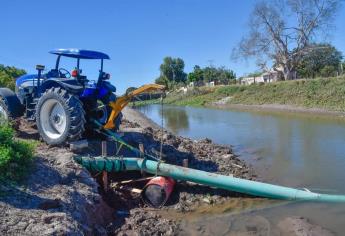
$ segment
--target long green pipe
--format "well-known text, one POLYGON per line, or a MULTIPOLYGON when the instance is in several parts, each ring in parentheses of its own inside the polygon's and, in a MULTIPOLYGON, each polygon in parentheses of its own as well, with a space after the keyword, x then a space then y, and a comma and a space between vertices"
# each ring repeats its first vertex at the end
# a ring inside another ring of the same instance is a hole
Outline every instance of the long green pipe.
POLYGON ((76 157, 75 160, 83 166, 92 171, 102 171, 115 172, 135 170, 142 170, 148 173, 171 177, 177 180, 183 180, 223 189, 256 196, 284 200, 297 200, 306 201, 329 202, 345 203, 345 195, 334 195, 314 193, 306 190, 302 190, 248 180, 216 174, 198 170, 167 164, 145 159, 128 157, 124 158, 118 157, 76 157))

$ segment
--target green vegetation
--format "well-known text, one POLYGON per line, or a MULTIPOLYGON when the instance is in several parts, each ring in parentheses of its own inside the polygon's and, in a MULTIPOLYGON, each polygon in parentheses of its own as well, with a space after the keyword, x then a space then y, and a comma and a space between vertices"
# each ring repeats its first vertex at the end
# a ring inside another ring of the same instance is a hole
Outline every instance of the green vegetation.
POLYGON ((154 82, 165 86, 170 90, 172 90, 186 85, 186 83, 195 82, 198 84, 202 84, 213 81, 217 83, 224 84, 231 84, 236 83, 236 74, 231 70, 224 67, 220 67, 218 68, 210 66, 202 68, 195 64, 193 71, 188 74, 184 72, 185 63, 184 63, 183 59, 179 58, 165 57, 162 64, 160 66, 160 76, 154 82))
POLYGON ((14 130, 10 126, 6 124, 2 124, 0 127, 0 180, 17 182, 26 174, 32 162, 35 145, 33 142, 24 141, 18 140, 14 138, 14 130))
MULTIPOLYGON (((229 97, 226 104, 244 104, 251 105, 274 104, 290 105, 311 108, 318 108, 336 111, 345 111, 345 77, 339 77, 337 78, 323 78, 306 80, 284 81, 266 84, 262 83, 249 85, 238 85, 220 86, 213 88, 203 88, 191 91, 185 94, 181 93, 170 93, 164 101, 164 103, 178 105, 201 106, 213 105, 213 103, 223 98, 229 97)), ((144 103, 136 103, 136 105, 142 105, 151 103, 159 103, 159 100, 151 100, 144 103)))
POLYGON ((229 84, 236 83, 236 74, 231 70, 224 67, 220 67, 218 68, 210 66, 209 67, 201 68, 200 66, 196 65, 195 64, 194 69, 191 73, 188 74, 188 82, 198 82, 196 83, 202 82, 204 83, 214 81, 221 84, 229 84))
POLYGON ((166 87, 170 89, 178 87, 186 82, 187 75, 184 71, 185 64, 183 60, 180 58, 164 57, 163 62, 160 66, 160 76, 156 79, 155 83, 165 85, 166 87))
POLYGON ((5 66, 1 64, 0 65, 0 87, 7 87, 13 90, 14 90, 15 86, 15 78, 16 78, 22 75, 26 74, 26 71, 12 66, 5 66))
POLYGON ((306 54, 303 55, 297 67, 297 72, 299 77, 306 78, 324 77, 337 76, 337 74, 342 72, 340 64, 343 57, 341 52, 339 51, 333 46, 329 44, 315 44, 310 47, 310 51, 306 54))

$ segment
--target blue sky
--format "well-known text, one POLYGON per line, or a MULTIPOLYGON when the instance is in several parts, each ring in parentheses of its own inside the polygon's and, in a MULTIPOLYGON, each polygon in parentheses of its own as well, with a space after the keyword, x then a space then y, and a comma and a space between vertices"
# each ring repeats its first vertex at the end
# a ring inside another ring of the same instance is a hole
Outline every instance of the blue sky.
MULTIPOLYGON (((180 57, 184 59, 187 72, 191 71, 194 65, 206 66, 211 63, 215 66, 225 66, 235 71, 238 76, 257 70, 254 62, 233 62, 230 58, 231 52, 246 31, 248 17, 256 0, 233 1, 229 0, 125 0, 121 1, 67 0, 52 1, 42 0, 2 0, 0 12, 1 31, 0 40, 0 64, 11 65, 25 69, 30 73, 34 73, 35 64, 44 64, 48 69, 54 65, 55 57, 47 53, 50 49, 59 48, 80 48, 98 50, 108 53, 112 60, 105 63, 105 70, 112 75, 112 81, 117 87, 120 94, 129 86, 139 86, 153 81, 159 74, 159 66, 165 56, 180 57)), ((340 50, 345 53, 345 12, 342 8, 336 19, 336 29, 330 41, 340 50)), ((96 76, 98 63, 93 61, 82 64, 85 73, 90 76, 96 76)), ((70 64, 66 64, 67 69, 71 69, 70 64)))

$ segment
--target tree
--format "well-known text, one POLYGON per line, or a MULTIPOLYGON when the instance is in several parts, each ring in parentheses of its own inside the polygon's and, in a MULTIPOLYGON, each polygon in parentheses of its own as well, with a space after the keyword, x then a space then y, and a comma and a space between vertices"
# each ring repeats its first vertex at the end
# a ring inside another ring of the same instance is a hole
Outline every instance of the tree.
POLYGON ((317 76, 335 76, 339 70, 341 71, 340 65, 342 60, 342 53, 333 46, 329 44, 315 44, 310 46, 313 49, 309 53, 302 56, 300 61, 297 65, 297 69, 299 76, 306 78, 313 78, 317 76))
POLYGON ((217 69, 219 74, 217 78, 218 81, 222 84, 224 84, 235 83, 236 75, 234 72, 234 71, 224 68, 226 67, 222 67, 217 69))
POLYGON ((335 15, 341 4, 341 0, 267 0, 256 3, 249 22, 249 33, 240 42, 238 48, 233 50, 233 57, 236 58, 242 57, 246 58, 255 57, 258 65, 267 70, 267 64, 270 60, 275 65, 274 69, 281 72, 286 80, 294 79, 296 77, 297 65, 301 58, 311 50, 310 45, 322 36, 325 36, 331 28, 335 15))
POLYGON ((337 76, 337 67, 335 67, 331 65, 327 65, 325 66, 320 70, 319 75, 323 77, 328 77, 337 76))
POLYGON ((7 87, 13 90, 14 90, 15 86, 15 79, 22 75, 26 74, 26 71, 12 66, 5 66, 1 64, 0 65, 0 87, 7 87))
POLYGON ((126 94, 128 94, 133 91, 137 89, 136 87, 130 87, 126 90, 126 94))
POLYGON ((174 82, 178 83, 183 82, 183 84, 186 80, 187 76, 184 70, 185 65, 183 60, 180 58, 164 57, 163 62, 160 66, 160 70, 161 76, 163 76, 170 82, 174 82))
POLYGON ((204 81, 205 82, 211 82, 215 80, 218 76, 217 70, 216 68, 212 66, 208 66, 203 69, 204 81))
POLYGON ((193 69, 193 72, 190 72, 187 77, 188 82, 196 82, 203 81, 204 79, 203 74, 203 70, 199 67, 201 66, 195 65, 193 69))
POLYGON ((194 68, 193 72, 189 73, 188 76, 188 81, 191 82, 196 82, 201 81, 206 82, 217 81, 223 84, 235 83, 236 75, 233 71, 224 67, 214 68, 216 67, 209 67, 201 68, 197 64, 194 68))
POLYGON ((158 77, 155 81, 156 84, 164 85, 166 88, 169 88, 169 80, 164 76, 162 75, 158 77))

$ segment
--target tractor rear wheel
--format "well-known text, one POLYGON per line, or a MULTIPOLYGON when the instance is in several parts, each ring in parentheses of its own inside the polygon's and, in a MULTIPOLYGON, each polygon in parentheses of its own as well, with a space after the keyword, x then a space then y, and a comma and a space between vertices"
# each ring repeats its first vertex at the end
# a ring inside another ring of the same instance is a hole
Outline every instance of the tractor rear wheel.
POLYGON ((47 143, 51 145, 60 145, 68 142, 75 141, 81 138, 84 132, 86 120, 85 119, 85 112, 82 104, 78 97, 70 94, 65 90, 61 88, 51 88, 45 92, 39 100, 36 107, 36 124, 41 137, 47 143))
POLYGON ((11 90, 7 88, 0 88, 0 121, 5 122, 10 122, 19 117, 23 115, 23 107, 18 98, 16 94, 11 90))

